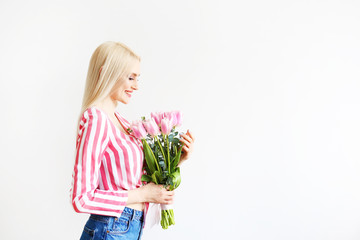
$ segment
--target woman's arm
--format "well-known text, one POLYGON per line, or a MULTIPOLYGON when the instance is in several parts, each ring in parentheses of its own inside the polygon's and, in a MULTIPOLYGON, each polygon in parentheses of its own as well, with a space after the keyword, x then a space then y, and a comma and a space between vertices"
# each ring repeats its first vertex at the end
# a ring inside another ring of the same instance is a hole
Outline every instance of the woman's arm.
POLYGON ((148 202, 166 204, 172 204, 173 202, 174 195, 174 191, 169 191, 162 186, 164 185, 157 185, 153 183, 149 183, 141 187, 131 190, 128 191, 128 196, 127 205, 138 203, 148 202))

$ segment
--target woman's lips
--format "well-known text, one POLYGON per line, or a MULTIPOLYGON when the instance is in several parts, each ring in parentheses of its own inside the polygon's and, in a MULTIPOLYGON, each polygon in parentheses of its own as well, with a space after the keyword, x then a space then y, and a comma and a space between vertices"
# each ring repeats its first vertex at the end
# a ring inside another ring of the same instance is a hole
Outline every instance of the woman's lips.
POLYGON ((132 91, 125 91, 128 96, 131 97, 131 95, 132 91))

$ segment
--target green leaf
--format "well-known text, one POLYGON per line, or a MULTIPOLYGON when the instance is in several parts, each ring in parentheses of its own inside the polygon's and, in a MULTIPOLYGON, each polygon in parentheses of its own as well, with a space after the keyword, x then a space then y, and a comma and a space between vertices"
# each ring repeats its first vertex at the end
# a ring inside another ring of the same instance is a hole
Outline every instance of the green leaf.
POLYGON ((172 187, 174 187, 170 190, 176 189, 179 186, 181 182, 180 169, 181 168, 177 167, 174 172, 170 175, 172 183, 172 187))
POLYGON ((170 175, 166 180, 166 185, 169 185, 170 186, 170 190, 173 190, 174 188, 172 178, 170 175))
POLYGON ((166 166, 164 161, 162 160, 159 161, 159 165, 164 171, 166 168, 166 166))
POLYGON ((173 161, 172 164, 172 172, 176 169, 178 164, 180 160, 182 147, 180 147, 180 148, 177 152, 176 156, 175 156, 173 161))
POLYGON ((154 172, 151 177, 152 177, 152 181, 156 184, 159 184, 158 180, 155 173, 157 172, 154 172))
POLYGON ((155 162, 156 160, 154 155, 150 147, 144 139, 142 140, 143 144, 143 148, 146 162, 148 167, 150 171, 149 174, 155 172, 156 168, 155 162))
POLYGON ((158 171, 155 171, 152 175, 151 177, 153 182, 156 184, 161 184, 163 180, 162 174, 158 171))
POLYGON ((146 174, 142 175, 141 180, 141 181, 146 182, 151 182, 152 181, 152 177, 148 175, 144 175, 146 174))
POLYGON ((180 141, 179 138, 175 138, 172 140, 172 144, 176 145, 175 144, 177 145, 180 141))
POLYGON ((172 142, 174 138, 174 135, 172 134, 171 133, 168 137, 169 142, 172 142))

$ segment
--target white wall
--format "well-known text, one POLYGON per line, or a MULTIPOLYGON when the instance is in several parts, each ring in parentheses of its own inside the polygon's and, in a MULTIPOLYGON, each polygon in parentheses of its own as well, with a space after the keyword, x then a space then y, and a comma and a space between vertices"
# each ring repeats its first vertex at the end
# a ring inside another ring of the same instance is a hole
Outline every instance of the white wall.
POLYGON ((1 151, 0 184, 1 188, 0 239, 79 239, 88 215, 75 213, 71 207, 68 196, 74 159, 76 119, 79 113, 88 64, 92 53, 98 45, 107 40, 124 42, 142 57, 140 90, 134 95, 131 103, 125 106, 119 103, 119 109, 130 121, 154 111, 180 109, 185 115, 184 130, 191 129, 196 137, 196 148, 191 159, 182 168, 182 183, 177 192, 175 215, 176 225, 165 231, 155 228, 145 233, 144 239, 217 239, 278 240, 298 239, 311 240, 353 240, 360 238, 360 150, 360 110, 360 70, 360 2, 347 0, 331 1, 310 0, 306 1, 240 1, 68 1, 0 1, 0 67, 2 114, 0 127, 1 151))

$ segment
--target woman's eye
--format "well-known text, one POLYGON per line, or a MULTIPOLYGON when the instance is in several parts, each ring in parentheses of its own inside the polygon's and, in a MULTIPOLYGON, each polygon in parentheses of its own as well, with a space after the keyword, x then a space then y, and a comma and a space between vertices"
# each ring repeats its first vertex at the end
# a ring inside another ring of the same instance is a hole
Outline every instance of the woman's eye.
POLYGON ((134 78, 129 78, 129 80, 134 80, 134 78))

